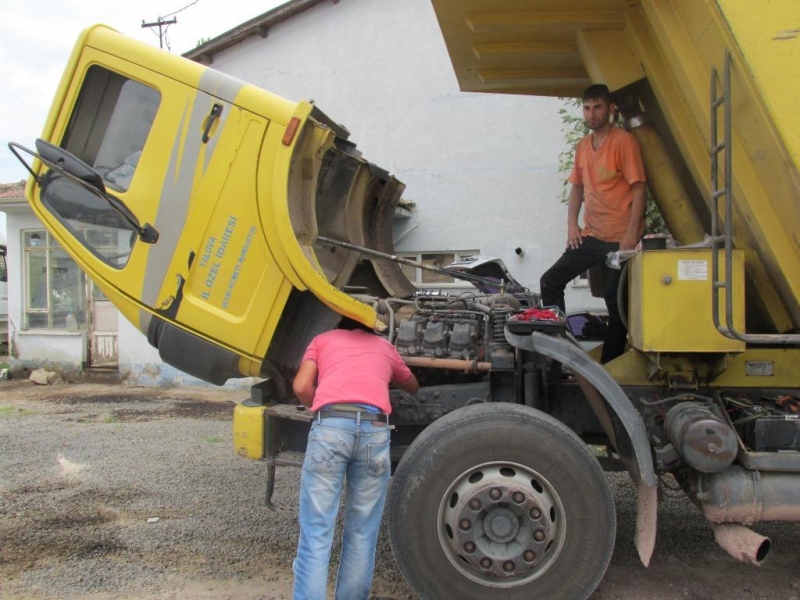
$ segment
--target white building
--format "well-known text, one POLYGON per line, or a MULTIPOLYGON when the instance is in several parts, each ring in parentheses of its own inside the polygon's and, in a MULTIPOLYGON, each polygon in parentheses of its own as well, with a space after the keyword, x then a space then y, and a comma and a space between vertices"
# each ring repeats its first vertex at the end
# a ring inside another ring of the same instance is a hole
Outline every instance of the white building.
MULTIPOLYGON (((407 185, 404 199, 414 204, 409 216, 397 220, 394 249, 401 254, 443 266, 464 255, 499 256, 518 281, 537 292, 539 277, 563 251, 566 234, 566 206, 559 201, 564 175, 558 172, 558 156, 566 148, 557 99, 460 93, 430 1, 426 0, 292 0, 202 45, 185 56, 294 100, 313 99, 327 115, 347 127, 366 158, 387 169, 407 185)), ((90 367, 115 369, 132 381, 147 383, 201 383, 162 363, 143 335, 117 313, 48 235, 21 198, 0 200, 0 209, 8 213, 9 309, 12 368, 46 366, 74 372, 90 367)), ((601 307, 602 301, 591 297, 586 287, 579 284, 567 289, 567 307, 601 307)), ((421 286, 447 287, 440 277, 423 271, 411 274, 421 286)))

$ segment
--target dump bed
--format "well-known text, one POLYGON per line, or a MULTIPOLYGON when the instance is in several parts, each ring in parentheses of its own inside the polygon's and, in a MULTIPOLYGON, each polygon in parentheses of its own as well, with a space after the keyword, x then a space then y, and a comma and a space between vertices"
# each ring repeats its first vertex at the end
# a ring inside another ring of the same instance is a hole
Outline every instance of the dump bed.
MULTIPOLYGON (((711 232, 712 188, 711 170, 712 97, 723 94, 726 53, 730 55, 732 225, 734 246, 745 251, 747 280, 748 330, 787 332, 800 329, 800 114, 795 106, 800 93, 800 4, 795 0, 760 2, 737 0, 432 0, 461 89, 465 91, 578 97, 590 83, 606 82, 621 105, 634 103, 633 110, 642 109, 659 137, 659 145, 641 139, 652 190, 674 236, 682 243, 695 243, 711 232), (657 185, 665 172, 676 172, 681 185, 657 185)), ((720 134, 717 141, 724 141, 724 113, 719 109, 714 112, 720 134)), ((725 223, 724 202, 717 212, 721 223, 725 223)), ((725 182, 724 159, 720 165, 719 182, 725 182)))

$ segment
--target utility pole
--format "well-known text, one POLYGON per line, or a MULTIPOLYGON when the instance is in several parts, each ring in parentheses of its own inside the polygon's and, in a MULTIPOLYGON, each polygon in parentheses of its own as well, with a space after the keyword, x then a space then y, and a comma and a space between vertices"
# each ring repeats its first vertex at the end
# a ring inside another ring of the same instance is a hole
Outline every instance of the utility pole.
POLYGON ((143 19, 141 26, 143 28, 149 28, 158 27, 159 46, 163 49, 163 40, 166 33, 166 28, 162 33, 162 28, 172 24, 176 24, 178 20, 174 17, 170 20, 165 20, 161 17, 158 17, 157 22, 147 23, 143 19))

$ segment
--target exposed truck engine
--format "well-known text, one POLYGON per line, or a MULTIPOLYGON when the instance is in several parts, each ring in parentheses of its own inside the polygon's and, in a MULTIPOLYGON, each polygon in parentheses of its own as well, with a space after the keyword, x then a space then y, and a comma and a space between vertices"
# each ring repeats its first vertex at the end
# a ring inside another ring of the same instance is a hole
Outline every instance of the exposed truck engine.
POLYGON ((291 379, 309 340, 348 317, 387 335, 423 386, 416 395, 392 390, 394 478, 387 506, 392 548, 402 571, 420 598, 588 598, 602 579, 614 549, 617 516, 603 469, 627 470, 637 489, 636 545, 643 564, 649 564, 655 547, 659 486, 683 490, 707 519, 720 545, 739 560, 759 564, 770 552, 770 541, 755 531, 760 520, 800 521, 800 152, 800 114, 797 109, 800 8, 791 0, 756 5, 742 0, 431 0, 462 91, 576 97, 591 83, 606 83, 642 147, 648 186, 677 244, 635 252, 625 264, 620 293, 627 300, 628 346, 625 354, 603 366, 577 343, 563 319, 497 263, 480 259, 445 271, 475 283, 476 292, 452 296, 419 291, 406 279, 392 250, 391 219, 404 185, 362 157, 345 128, 309 102, 294 103, 186 60, 146 47, 101 26, 88 29, 78 41, 36 149, 10 145, 29 166, 28 199, 47 229, 169 363, 212 384, 247 375, 262 378, 233 416, 236 453, 266 463, 268 507, 280 504, 273 491, 281 468, 301 466, 311 415, 291 396, 291 379))

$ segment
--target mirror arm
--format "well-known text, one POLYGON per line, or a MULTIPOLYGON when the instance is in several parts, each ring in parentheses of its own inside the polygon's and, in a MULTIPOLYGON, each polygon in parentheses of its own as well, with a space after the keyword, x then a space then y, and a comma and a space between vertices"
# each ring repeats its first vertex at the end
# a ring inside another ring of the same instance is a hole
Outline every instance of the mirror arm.
POLYGON ((151 224, 147 223, 143 226, 139 225, 135 218, 130 215, 128 209, 120 200, 70 172, 62 166, 15 142, 8 143, 10 149, 31 174, 37 184, 41 187, 44 180, 44 176, 36 174, 28 164, 17 152, 15 148, 22 150, 40 161, 53 171, 65 176, 72 181, 78 184, 91 193, 103 199, 118 213, 125 219, 137 233, 140 240, 145 243, 154 244, 159 240, 159 233, 151 224))

